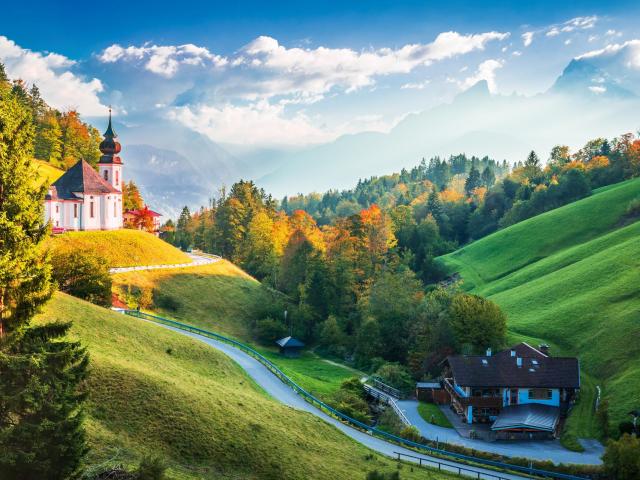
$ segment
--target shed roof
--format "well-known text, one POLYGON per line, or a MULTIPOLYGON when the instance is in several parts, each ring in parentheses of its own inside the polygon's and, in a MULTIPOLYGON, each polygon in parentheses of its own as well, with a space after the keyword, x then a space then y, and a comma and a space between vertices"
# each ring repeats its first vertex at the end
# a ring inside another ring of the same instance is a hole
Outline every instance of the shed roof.
POLYGON ((283 338, 276 341, 277 344, 281 347, 288 347, 286 348, 294 347, 298 347, 299 348, 304 347, 304 343, 291 336, 288 336, 283 338))
POLYGON ((422 388, 429 389, 427 388, 436 389, 440 389, 442 385, 438 382, 432 381, 434 382, 417 382, 416 384, 416 388, 422 388))
POLYGON ((102 178, 85 160, 81 159, 69 169, 50 186, 51 194, 47 195, 47 199, 65 199, 69 200, 79 198, 73 193, 96 194, 121 193, 102 178))
POLYGON ((522 343, 513 347, 490 356, 470 356, 464 355, 448 356, 447 361, 451 368, 454 379, 458 385, 468 387, 513 387, 546 388, 579 388, 580 384, 578 359, 571 357, 552 357, 544 354, 526 343, 522 343), (520 367, 517 362, 517 358, 522 359, 520 367))
POLYGON ((492 430, 525 429, 529 429, 545 431, 554 431, 559 420, 560 412, 559 408, 551 406, 539 404, 523 404, 504 407, 491 427, 492 430))

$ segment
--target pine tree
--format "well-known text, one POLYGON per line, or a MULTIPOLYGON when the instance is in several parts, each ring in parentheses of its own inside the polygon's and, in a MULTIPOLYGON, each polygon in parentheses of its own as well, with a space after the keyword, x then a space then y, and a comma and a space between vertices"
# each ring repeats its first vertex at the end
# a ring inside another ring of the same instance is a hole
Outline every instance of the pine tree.
POLYGON ((465 182, 465 191, 467 196, 471 196, 475 189, 481 186, 481 182, 480 173, 478 169, 473 165, 465 182))
POLYGON ((485 187, 489 188, 493 186, 495 182, 495 174, 491 166, 487 166, 483 171, 481 176, 482 182, 482 183, 485 187))
POLYGON ((71 325, 59 322, 31 325, 33 316, 52 294, 51 269, 40 247, 49 230, 42 224, 45 187, 35 187, 31 180, 35 174, 30 162, 33 148, 34 126, 28 106, 7 86, 0 85, 0 470, 3 480, 39 479, 50 480, 66 479, 74 476, 87 449, 82 422, 82 402, 85 396, 78 391, 78 385, 85 378, 88 359, 80 344, 63 339, 71 325))

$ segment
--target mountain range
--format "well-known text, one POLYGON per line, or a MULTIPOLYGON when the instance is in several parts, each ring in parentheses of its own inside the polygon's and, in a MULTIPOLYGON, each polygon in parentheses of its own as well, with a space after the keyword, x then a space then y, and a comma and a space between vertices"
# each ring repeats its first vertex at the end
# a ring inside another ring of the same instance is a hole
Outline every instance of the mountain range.
POLYGON ((491 94, 486 81, 480 81, 447 103, 407 116, 388 133, 368 132, 342 136, 329 143, 292 152, 275 150, 231 153, 205 136, 165 119, 122 125, 120 129, 123 146, 123 155, 132 177, 139 185, 148 203, 166 215, 175 216, 183 205, 196 208, 207 203, 223 185, 229 185, 241 178, 254 180, 260 187, 280 198, 286 195, 352 187, 360 178, 391 173, 417 165, 423 157, 463 153, 513 162, 523 160, 533 148, 543 160, 554 145, 565 144, 576 150, 591 138, 616 136, 640 128, 637 111, 640 107, 640 75, 632 66, 624 50, 574 58, 547 91, 533 96, 491 94))

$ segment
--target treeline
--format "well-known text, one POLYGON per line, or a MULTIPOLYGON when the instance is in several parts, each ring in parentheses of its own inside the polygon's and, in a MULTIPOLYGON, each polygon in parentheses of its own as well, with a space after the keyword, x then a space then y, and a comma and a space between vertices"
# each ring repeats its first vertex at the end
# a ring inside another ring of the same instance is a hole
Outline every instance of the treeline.
POLYGON ((497 178, 501 178, 510 172, 510 167, 505 160, 501 163, 487 157, 479 158, 474 156, 468 157, 464 154, 450 156, 446 161, 436 156, 427 161, 423 158, 420 164, 410 170, 402 169, 400 173, 360 180, 354 189, 341 191, 331 190, 323 194, 315 193, 286 197, 281 202, 281 207, 288 215, 297 210, 303 210, 310 214, 321 225, 329 224, 337 218, 351 215, 374 204, 386 209, 419 202, 426 197, 434 187, 439 191, 445 191, 456 178, 464 185, 464 178, 469 174, 478 181, 473 187, 491 187, 497 178))
POLYGON ((355 189, 286 197, 282 200, 280 208, 289 214, 298 209, 308 212, 322 225, 332 223, 338 218, 351 215, 374 204, 390 212, 399 211, 404 215, 410 214, 418 224, 430 214, 436 218, 442 240, 458 246, 487 235, 499 229, 590 195, 592 189, 618 182, 640 174, 640 139, 629 133, 610 140, 600 138, 589 141, 585 146, 573 154, 567 146, 554 146, 544 166, 536 153, 532 151, 527 158, 510 166, 504 161, 500 163, 485 157, 481 159, 458 154, 442 162, 437 156, 408 171, 404 170, 399 174, 377 177, 359 182, 355 189))
MULTIPOLYGON (((438 370, 435 366, 449 352, 482 351, 488 346, 499 347, 504 339, 504 316, 495 305, 481 298, 437 287, 447 276, 435 258, 498 229, 589 195, 592 189, 640 174, 640 141, 630 134, 612 140, 596 139, 572 155, 567 147, 555 146, 545 167, 534 152, 511 169, 504 163, 500 165, 492 161, 456 156, 445 162, 435 159, 398 175, 364 181, 335 204, 335 210, 352 195, 360 198, 355 212, 337 216, 323 224, 302 208, 291 211, 292 202, 281 205, 251 182, 239 181, 228 192, 222 189, 216 201, 192 214, 185 206, 177 223, 169 222, 163 237, 184 249, 192 247, 222 255, 245 269, 266 285, 287 295, 280 304, 267 306, 252 327, 256 337, 268 343, 289 330, 282 317, 286 308, 297 335, 330 353, 372 368, 385 362, 400 362, 416 377, 438 370), (440 178, 434 176, 445 164, 448 172, 463 172, 440 178), (369 201, 375 198, 383 199, 380 206, 369 201)), ((320 213, 334 193, 328 192, 311 211, 320 213)), ((308 203, 313 196, 298 197, 308 203)))
POLYGON ((62 112, 49 106, 42 97, 36 84, 29 86, 20 79, 11 81, 7 76, 4 65, 0 62, 0 85, 11 90, 30 111, 35 134, 32 154, 39 160, 45 161, 58 168, 66 169, 82 158, 91 164, 95 166, 101 154, 98 148, 102 138, 98 130, 81 120, 79 114, 74 110, 62 112))
POLYGON ((317 342, 326 352, 344 359, 352 359, 361 367, 375 370, 387 362, 395 362, 407 367, 416 378, 437 370, 436 363, 449 353, 459 351, 482 351, 489 346, 496 348, 504 342, 505 320, 497 306, 481 298, 439 288, 427 294, 422 276, 436 277, 432 268, 434 256, 447 251, 452 247, 441 239, 436 219, 430 213, 419 222, 405 215, 407 207, 402 206, 390 212, 373 205, 353 215, 337 219, 333 224, 320 227, 309 213, 298 210, 289 215, 278 209, 275 201, 251 182, 239 181, 227 192, 223 191, 216 203, 191 215, 185 206, 173 233, 165 232, 165 239, 183 248, 194 247, 219 254, 238 264, 269 287, 284 293, 280 300, 264 306, 251 328, 257 339, 269 343, 288 332, 283 313, 286 309, 295 334, 308 342, 317 342), (422 268, 417 274, 413 269, 419 262, 422 268))

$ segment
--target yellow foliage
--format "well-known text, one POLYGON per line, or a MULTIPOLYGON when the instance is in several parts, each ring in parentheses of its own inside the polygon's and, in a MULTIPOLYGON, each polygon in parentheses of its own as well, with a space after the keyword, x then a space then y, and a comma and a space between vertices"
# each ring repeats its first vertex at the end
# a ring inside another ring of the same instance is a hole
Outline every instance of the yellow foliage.
POLYGON ((605 156, 595 156, 586 164, 586 168, 587 170, 591 170, 599 168, 604 168, 609 166, 610 164, 609 159, 605 156))
POLYGON ((585 170, 585 164, 579 161, 574 160, 562 166, 562 170, 566 172, 567 171, 573 169, 585 170))
POLYGON ((456 191, 450 188, 444 190, 439 193, 440 200, 443 202, 454 203, 461 201, 465 196, 461 193, 456 191))

